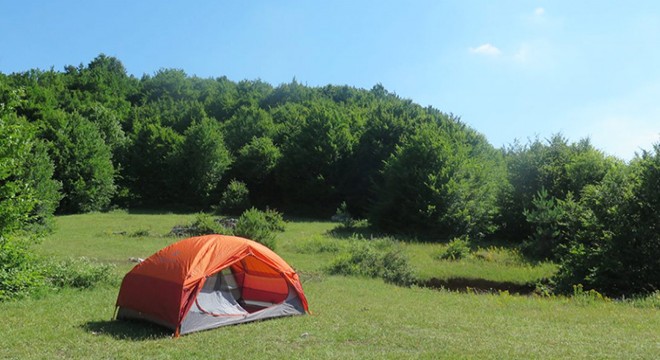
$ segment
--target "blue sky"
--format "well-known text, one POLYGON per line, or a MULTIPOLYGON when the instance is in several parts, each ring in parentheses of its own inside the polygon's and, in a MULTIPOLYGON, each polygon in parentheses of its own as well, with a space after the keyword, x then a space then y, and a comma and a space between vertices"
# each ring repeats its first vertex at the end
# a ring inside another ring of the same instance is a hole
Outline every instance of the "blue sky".
POLYGON ((114 1, 70 1, 0 0, 0 34, 4 42, 0 54, 0 72, 7 74, 33 68, 62 70, 66 65, 87 64, 100 53, 119 58, 130 73, 138 77, 165 68, 177 68, 201 77, 226 76, 233 80, 261 79, 275 85, 295 79, 309 86, 346 85, 369 89, 378 82, 402 97, 452 113, 483 134, 497 147, 539 136, 544 139, 559 131, 573 142, 588 136, 596 147, 626 160, 660 140, 660 2, 654 1, 414 1, 302 1, 273 0, 269 1, 158 1, 146 0, 114 1))

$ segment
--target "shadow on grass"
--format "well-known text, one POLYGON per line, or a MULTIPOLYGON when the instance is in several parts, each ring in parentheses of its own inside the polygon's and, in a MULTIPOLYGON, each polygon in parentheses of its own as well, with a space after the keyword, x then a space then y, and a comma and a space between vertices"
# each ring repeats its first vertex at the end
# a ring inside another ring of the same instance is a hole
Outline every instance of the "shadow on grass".
POLYGON ((467 278, 458 277, 454 278, 444 279, 433 278, 426 280, 419 280, 418 286, 436 289, 444 289, 452 291, 484 293, 497 293, 502 291, 506 291, 512 294, 525 295, 532 294, 536 288, 536 284, 527 283, 523 284, 504 281, 496 281, 474 278, 467 278))
POLYGON ((151 323, 140 321, 111 320, 109 321, 91 321, 81 325, 82 329, 94 335, 105 336, 109 336, 118 340, 127 340, 135 341, 154 340, 172 337, 172 331, 163 327, 151 323))

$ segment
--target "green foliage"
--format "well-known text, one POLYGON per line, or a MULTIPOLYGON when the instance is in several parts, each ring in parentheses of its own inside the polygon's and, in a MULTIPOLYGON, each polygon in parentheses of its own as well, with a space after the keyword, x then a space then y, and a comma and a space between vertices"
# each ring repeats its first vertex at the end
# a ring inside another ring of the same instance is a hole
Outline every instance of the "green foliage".
POLYGON ((48 155, 47 145, 42 141, 35 141, 33 148, 27 161, 27 170, 25 174, 25 181, 27 185, 33 192, 37 202, 29 216, 31 220, 27 229, 34 234, 39 234, 43 232, 51 231, 53 227, 52 222, 53 215, 58 207, 63 195, 61 192, 62 186, 61 182, 54 180, 54 167, 53 163, 48 155))
POLYGON ((30 214, 37 205, 38 200, 32 190, 26 182, 26 174, 29 170, 30 156, 33 143, 33 133, 28 132, 29 126, 23 121, 11 114, 0 117, 0 236, 5 236, 12 232, 22 229, 30 220, 30 214))
POLYGON ((385 241, 358 241, 353 242, 346 252, 342 253, 333 260, 327 268, 326 271, 330 274, 357 276, 363 276, 383 279, 387 282, 403 286, 411 286, 415 281, 415 277, 409 265, 406 257, 402 254, 401 249, 391 242, 385 241))
POLYGON ((58 262, 49 262, 35 255, 30 248, 30 244, 26 240, 0 238, 0 302, 24 297, 42 292, 47 289, 71 287, 76 288, 89 288, 101 283, 108 283, 113 276, 113 266, 105 264, 96 264, 85 258, 77 260, 69 259, 58 262))
POLYGON ((212 234, 232 235, 232 230, 225 227, 222 223, 218 221, 218 218, 206 213, 201 212, 196 214, 194 219, 186 225, 181 225, 175 226, 171 233, 179 237, 188 236, 186 237, 194 236, 198 236, 212 234))
POLYGON ((330 253, 335 254, 339 252, 344 248, 345 242, 341 242, 331 238, 319 236, 315 236, 306 238, 296 242, 290 247, 294 250, 292 251, 303 254, 315 254, 330 253))
POLYGON ((271 231, 281 232, 285 231, 286 223, 283 216, 284 215, 276 210, 267 208, 263 213, 267 223, 271 231))
POLYGON ((253 137, 251 141, 241 148, 238 153, 234 167, 234 172, 241 178, 252 183, 259 184, 265 181, 277 166, 282 156, 280 149, 274 144, 271 138, 265 137, 253 137))
POLYGON ((235 215, 236 214, 240 214, 250 207, 249 191, 245 183, 233 179, 227 186, 223 193, 217 210, 223 213, 235 215))
POLYGON ((568 194, 565 200, 554 198, 550 198, 546 190, 542 188, 532 202, 532 208, 524 211, 527 222, 534 228, 532 235, 524 242, 522 247, 524 252, 529 256, 533 258, 544 260, 548 259, 559 260, 562 255, 561 251, 565 249, 566 245, 572 237, 580 228, 581 215, 585 210, 579 203, 575 202, 571 193, 568 194))
POLYGON ((602 152, 595 149, 587 139, 571 144, 561 134, 556 134, 545 142, 536 139, 523 146, 517 142, 506 150, 505 155, 508 171, 508 178, 509 186, 500 194, 498 203, 501 210, 498 219, 502 224, 501 235, 514 241, 523 241, 531 237, 535 231, 534 225, 527 221, 526 210, 533 211, 535 197, 543 188, 547 193, 548 199, 566 200, 569 194, 573 195, 573 200, 579 201, 583 190, 587 185, 594 185, 600 182, 611 167, 615 165, 616 161, 605 156, 602 152))
POLYGON ((261 137, 272 138, 276 131, 276 127, 270 114, 264 110, 257 107, 249 106, 251 107, 241 107, 224 125, 225 140, 229 149, 235 153, 248 144, 252 139, 261 137))
MULTIPOLYGON (((484 137, 453 116, 403 99, 378 84, 370 90, 341 86, 309 87, 294 81, 274 87, 260 80, 234 82, 225 77, 201 79, 178 69, 163 69, 139 79, 128 75, 121 61, 101 53, 86 66, 66 66, 63 72, 35 70, 0 76, 0 234, 37 234, 47 229, 53 208, 63 212, 84 212, 119 206, 127 208, 152 207, 207 209, 221 201, 221 190, 230 178, 247 185, 252 204, 261 207, 275 206, 309 216, 330 216, 341 201, 347 202, 341 212, 351 214, 344 226, 352 227, 351 219, 368 217, 378 230, 443 241, 463 234, 479 242, 494 234, 506 241, 520 243, 528 256, 562 262, 562 268, 557 278, 558 287, 569 294, 576 283, 610 296, 658 289, 657 216, 657 150, 645 152, 629 164, 607 157, 587 140, 571 143, 559 133, 546 140, 534 139, 523 145, 517 143, 502 151, 495 150, 484 137)), ((227 201, 241 198, 227 195, 227 201)))
POLYGON ((49 127, 46 131, 46 137, 52 142, 51 151, 52 157, 55 163, 55 178, 61 182, 64 196, 60 204, 59 211, 67 213, 97 211, 108 207, 116 191, 115 180, 115 169, 112 162, 112 155, 109 148, 105 143, 97 126, 77 113, 68 114, 53 110, 49 115, 49 127))
POLYGON ((281 224, 282 218, 271 211, 270 215, 267 216, 266 213, 255 208, 246 210, 239 218, 234 231, 235 235, 256 241, 274 250, 276 246, 276 236, 275 231, 280 228, 281 224))
POLYGON ((357 222, 352 216, 349 211, 347 205, 344 200, 337 209, 334 218, 333 218, 341 223, 341 227, 344 229, 350 230, 354 228, 357 222))
POLYGON ((567 254, 562 260, 561 268, 555 279, 559 291, 570 291, 571 287, 581 283, 586 289, 592 289, 609 296, 615 296, 650 293, 660 287, 660 238, 658 229, 660 208, 660 146, 656 144, 652 152, 645 152, 627 167, 619 166, 612 169, 600 185, 586 188, 583 198, 584 206, 587 210, 581 227, 567 247, 567 254))
POLYGON ((448 244, 447 248, 440 254, 438 258, 444 260, 458 260, 466 258, 470 255, 471 250, 470 248, 469 239, 465 237, 458 237, 451 240, 448 244))
POLYGON ((183 184, 182 172, 178 171, 180 150, 185 138, 170 128, 155 123, 139 122, 135 126, 132 143, 128 151, 127 161, 125 165, 124 180, 131 193, 130 202, 134 204, 161 205, 176 201, 183 184))
POLYGON ((30 250, 29 246, 42 231, 50 229, 50 220, 60 198, 58 183, 52 180, 53 166, 48 157, 44 144, 36 138, 35 128, 24 119, 16 116, 15 109, 21 102, 20 94, 16 92, 7 93, 0 87, 3 102, 0 107, 0 301, 26 296, 42 285, 43 277, 35 263, 35 257, 30 250))
MULTIPOLYGON (((433 123, 420 125, 413 135, 404 137, 401 144, 385 163, 383 170, 383 183, 377 190, 377 201, 372 210, 370 220, 378 227, 388 231, 398 232, 421 233, 438 236, 457 236, 463 234, 478 237, 492 233, 494 229, 493 218, 496 213, 495 197, 503 172, 498 170, 496 162, 492 163, 468 157, 471 152, 479 154, 482 150, 485 158, 488 153, 488 145, 477 145, 485 149, 474 147, 463 137, 468 135, 457 131, 449 118, 445 118, 445 125, 433 123)), ((477 137, 473 141, 479 144, 484 140, 477 137)))
POLYGON ((578 284, 573 286, 572 300, 580 304, 585 305, 591 305, 598 302, 609 301, 609 299, 601 294, 596 290, 592 289, 585 291, 583 286, 580 284, 578 284))
POLYGON ((660 310, 660 290, 656 290, 656 291, 652 293, 645 296, 640 296, 634 297, 631 299, 629 299, 626 301, 635 307, 642 308, 660 310))
POLYGON ((77 259, 68 258, 64 260, 56 262, 52 262, 45 265, 43 271, 46 282, 51 286, 57 288, 83 288, 81 289, 91 288, 99 284, 108 283, 113 279, 113 274, 114 266, 107 264, 97 264, 84 257, 77 259))
POLYGON ((181 69, 161 69, 153 76, 144 76, 141 81, 142 85, 142 94, 146 101, 155 101, 160 99, 181 100, 189 100, 195 97, 191 84, 188 80, 187 74, 181 69))
POLYGON ((47 153, 46 145, 40 140, 36 138, 36 132, 34 127, 23 119, 16 117, 7 106, 4 111, 0 111, 0 236, 5 236, 16 231, 27 231, 35 235, 45 230, 49 230, 52 216, 61 198, 60 190, 62 184, 52 179, 54 167, 47 153))
POLYGON ((356 125, 355 120, 350 114, 341 111, 337 105, 327 102, 308 103, 306 107, 298 106, 284 108, 279 110, 278 118, 283 122, 283 133, 282 158, 276 172, 277 183, 284 189, 289 200, 295 203, 308 206, 321 203, 337 203, 338 188, 349 170, 346 165, 357 139, 352 128, 356 125))
POLYGON ((24 297, 30 294, 43 285, 44 278, 35 262, 35 257, 29 249, 29 244, 25 241, 0 236, 0 301, 24 297))
POLYGON ((204 117, 199 123, 195 123, 186 130, 185 137, 182 147, 180 171, 184 174, 184 201, 190 204, 195 204, 204 206, 210 204, 222 177, 229 167, 232 161, 229 153, 224 144, 221 129, 217 122, 204 117))

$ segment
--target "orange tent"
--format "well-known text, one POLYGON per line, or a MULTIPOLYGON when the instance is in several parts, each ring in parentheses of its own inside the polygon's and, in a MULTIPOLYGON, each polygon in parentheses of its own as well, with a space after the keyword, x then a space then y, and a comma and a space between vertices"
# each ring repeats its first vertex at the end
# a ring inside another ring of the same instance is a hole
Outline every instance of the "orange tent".
POLYGON ((118 308, 117 319, 144 319, 172 329, 176 335, 233 324, 281 316, 304 314, 310 310, 298 275, 285 261, 270 249, 254 241, 232 236, 208 235, 185 239, 165 247, 136 266, 124 277, 116 304, 118 308))

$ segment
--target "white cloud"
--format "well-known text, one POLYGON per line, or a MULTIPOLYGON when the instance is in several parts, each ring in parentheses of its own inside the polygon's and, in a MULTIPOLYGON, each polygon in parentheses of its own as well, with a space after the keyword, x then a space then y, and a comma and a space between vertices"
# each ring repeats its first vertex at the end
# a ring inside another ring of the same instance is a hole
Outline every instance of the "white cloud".
POLYGON ((534 14, 537 16, 541 16, 545 13, 545 9, 541 7, 539 7, 534 10, 534 14))
POLYGON ((501 55, 501 51, 496 47, 489 43, 487 43, 479 46, 475 48, 470 47, 472 48, 469 49, 471 53, 479 55, 491 56, 495 57, 501 55))

